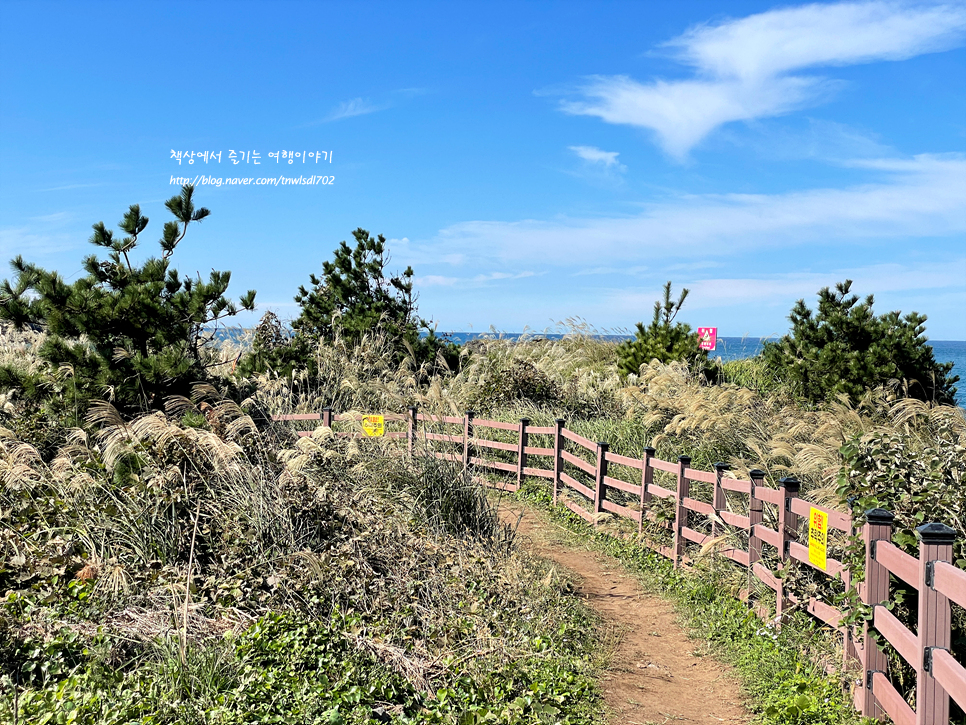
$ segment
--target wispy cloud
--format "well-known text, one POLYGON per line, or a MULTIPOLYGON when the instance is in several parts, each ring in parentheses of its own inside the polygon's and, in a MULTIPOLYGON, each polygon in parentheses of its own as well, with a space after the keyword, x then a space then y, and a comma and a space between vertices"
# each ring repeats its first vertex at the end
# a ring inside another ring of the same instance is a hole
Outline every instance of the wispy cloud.
MULTIPOLYGON (((789 308, 795 299, 805 299, 812 307, 818 290, 849 278, 853 280, 852 291, 861 296, 873 293, 877 296, 885 296, 890 293, 957 288, 961 292, 963 276, 966 272, 966 257, 943 263, 929 263, 912 266, 892 263, 814 272, 781 273, 756 277, 739 277, 704 279, 681 282, 691 290, 687 305, 690 310, 714 309, 751 304, 789 308)), ((606 296, 609 301, 618 301, 632 308, 647 308, 660 296, 660 290, 656 286, 652 289, 630 288, 609 290, 606 296)))
POLYGON ((76 189, 97 187, 106 185, 103 183, 85 183, 83 184, 73 184, 53 187, 41 189, 37 189, 37 191, 44 192, 68 190, 72 190, 76 189))
POLYGON ((417 277, 414 284, 418 287, 451 287, 457 285, 473 287, 484 286, 488 283, 514 280, 537 276, 536 272, 531 271, 513 272, 503 272, 498 271, 485 274, 479 274, 472 277, 461 277, 434 275, 428 275, 417 277))
POLYGON ((511 221, 468 221, 445 228, 428 244, 418 245, 423 256, 449 254, 462 263, 490 269, 523 264, 550 267, 597 267, 604 258, 610 267, 616 264, 643 264, 656 258, 685 257, 700 251, 702 259, 725 257, 752 249, 775 250, 803 244, 846 244, 876 239, 940 237, 966 233, 966 155, 924 155, 902 159, 867 159, 850 162, 851 166, 871 171, 873 182, 842 188, 819 188, 776 194, 683 195, 647 205, 639 215, 511 221))
POLYGON ((361 97, 340 103, 329 115, 325 117, 324 121, 333 121, 346 118, 370 114, 388 109, 391 105, 387 103, 380 104, 374 103, 361 97))
POLYGON ((604 275, 608 276, 621 275, 630 275, 634 276, 639 275, 647 271, 649 267, 643 266, 619 267, 600 266, 582 269, 572 273, 572 276, 585 276, 604 275))
POLYGON ((0 229, 0 258, 7 259, 14 255, 22 254, 28 257, 32 254, 41 255, 47 255, 68 250, 77 247, 77 241, 72 239, 67 233, 41 234, 27 227, 0 229))
POLYGON ((795 74, 809 68, 850 65, 885 60, 900 60, 952 47, 961 42, 966 31, 966 5, 904 5, 887 2, 816 4, 774 10, 741 19, 697 26, 665 44, 679 61, 694 68, 695 77, 683 80, 659 80, 643 83, 626 76, 593 76, 577 90, 585 100, 561 102, 562 111, 573 114, 595 116, 609 123, 632 125, 652 130, 667 153, 681 159, 713 129, 730 122, 775 116, 816 103, 840 87, 839 83, 823 77, 795 74))
POLYGON ((579 158, 591 164, 601 165, 607 168, 614 168, 622 170, 627 168, 619 163, 617 159, 619 152, 614 152, 604 151, 596 147, 590 146, 569 146, 569 150, 573 151, 579 158))

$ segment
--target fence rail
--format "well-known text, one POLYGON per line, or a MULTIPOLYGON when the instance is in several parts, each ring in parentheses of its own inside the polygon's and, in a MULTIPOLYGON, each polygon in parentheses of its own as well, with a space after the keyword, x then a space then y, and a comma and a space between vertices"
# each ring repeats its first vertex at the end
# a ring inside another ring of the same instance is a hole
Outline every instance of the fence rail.
MULTIPOLYGON (((774 605, 777 624, 791 607, 798 606, 842 634, 845 661, 858 661, 864 674, 853 693, 856 709, 863 715, 911 725, 945 725, 949 720, 950 698, 966 711, 966 669, 951 653, 951 603, 966 608, 966 572, 950 564, 955 531, 939 522, 918 527, 919 556, 912 556, 892 544, 893 514, 877 508, 866 512, 860 528, 850 515, 800 498, 798 480, 783 477, 777 489, 765 485, 765 472, 756 469, 749 472, 749 480, 729 478, 727 465, 718 462, 710 472, 693 468, 687 455, 670 462, 655 457, 655 449, 646 447, 642 459, 611 452, 606 442, 595 442, 567 429, 560 418, 554 426, 532 426, 526 417, 515 423, 477 419, 471 410, 462 417, 427 415, 410 406, 407 413, 384 415, 385 422, 406 423, 406 430, 386 431, 388 438, 406 438, 410 454, 422 440, 436 457, 472 467, 514 475, 515 479, 487 484, 507 491, 518 491, 527 475, 551 480, 554 500, 596 527, 606 512, 637 523, 639 534, 648 520, 671 535, 670 545, 642 538, 642 542, 680 567, 691 561, 689 546, 717 545, 717 553, 740 565, 775 594, 774 605), (843 611, 815 596, 802 604, 785 587, 783 570, 796 561, 838 581, 847 590, 852 574, 842 561, 826 556, 823 564, 813 561, 799 524, 808 522, 815 512, 825 514, 828 530, 851 536, 860 534, 865 544, 865 580, 857 586, 861 601, 872 609, 872 619, 859 627, 843 625, 843 611), (887 656, 872 637, 873 629, 917 672, 914 710, 889 678, 887 656), (919 592, 916 632, 909 630, 888 608, 892 575, 919 592), (673 501, 673 524, 651 509, 656 501, 673 501), (747 507, 737 512, 726 496, 727 491, 747 498, 747 507), (675 479, 673 489, 654 483, 655 470, 675 479), (530 436, 553 436, 553 446, 530 446, 530 436), (747 548, 738 548, 725 535, 731 531, 747 538, 747 548), (513 440, 498 440, 479 435, 484 430, 498 431, 513 440), (765 505, 769 506, 776 529, 765 525, 765 505), (621 494, 620 501, 607 498, 613 490, 621 494), (611 467, 623 467, 624 477, 611 467)), ((319 421, 322 426, 359 422, 361 415, 337 414, 327 407, 322 412, 272 416, 275 421, 319 421)), ((338 430, 336 436, 361 435, 360 430, 338 430)), ((760 615, 772 608, 756 602, 760 615)))

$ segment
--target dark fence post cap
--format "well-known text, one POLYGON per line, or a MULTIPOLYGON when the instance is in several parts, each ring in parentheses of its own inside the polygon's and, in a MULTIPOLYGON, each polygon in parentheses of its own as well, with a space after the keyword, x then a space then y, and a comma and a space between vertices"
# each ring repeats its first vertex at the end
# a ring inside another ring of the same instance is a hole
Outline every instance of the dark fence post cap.
POLYGON ((465 414, 466 416, 470 417, 474 417, 475 413, 475 412, 471 410, 467 410, 465 414))
POLYGON ((609 443, 607 442, 598 442, 597 444, 600 448, 605 449, 605 450, 609 448, 609 443))
POLYGON ((726 471, 731 470, 731 466, 729 464, 721 462, 717 462, 712 465, 718 471, 726 471))
POLYGON ((749 472, 749 477, 753 479, 759 479, 763 480, 766 476, 765 472, 759 469, 751 469, 749 472))
POLYGON ((323 409, 323 411, 330 411, 332 410, 331 406, 325 406, 323 409))
POLYGON ((530 423, 530 419, 526 417, 522 417, 518 420, 525 425, 530 423))
POLYGON ((408 406, 408 408, 409 410, 414 411, 418 409, 419 408, 415 405, 412 405, 408 406))
POLYGON ((880 508, 876 508, 865 511, 865 517, 868 523, 880 525, 892 525, 895 517, 893 513, 887 510, 880 508))
POLYGON ((780 486, 789 492, 800 492, 800 481, 793 477, 784 477, 779 480, 780 486))
POLYGON ((685 455, 681 455, 679 456, 678 457, 678 461, 685 464, 686 465, 690 464, 692 459, 690 456, 685 455))
POLYGON ((643 450, 647 455, 652 456, 656 453, 656 449, 652 447, 645 447, 643 450))
POLYGON ((935 522, 924 524, 916 528, 916 532, 921 542, 930 544, 949 545, 953 544, 957 536, 956 530, 944 524, 935 522))
POLYGON ((564 425, 566 421, 565 420, 564 418, 559 418, 555 419, 555 422, 561 425, 564 425))

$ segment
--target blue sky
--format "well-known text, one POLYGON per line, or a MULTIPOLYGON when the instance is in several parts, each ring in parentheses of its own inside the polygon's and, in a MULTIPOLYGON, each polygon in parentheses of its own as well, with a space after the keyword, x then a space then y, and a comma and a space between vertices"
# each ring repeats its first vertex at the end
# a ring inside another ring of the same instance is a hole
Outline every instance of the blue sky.
POLYGON ((0 3, 0 258, 18 254, 72 278, 78 274, 94 221, 113 226, 134 201, 150 219, 141 254, 155 254, 174 177, 253 178, 330 176, 335 183, 297 186, 199 186, 196 200, 213 214, 189 232, 174 259, 183 274, 230 268, 233 294, 257 288, 259 309, 297 315, 292 295, 359 226, 390 238, 391 268, 415 267, 420 311, 442 330, 539 329, 576 316, 601 329, 622 329, 647 318, 665 280, 692 290, 680 318, 731 336, 782 333, 795 299, 813 300, 819 288, 850 277, 858 294, 875 293, 876 309, 924 312, 931 339, 966 338, 966 4, 872 2, 802 5, 757 2, 509 3, 21 3, 0 3), (222 151, 221 161, 176 162, 170 151, 222 151), (268 155, 279 151, 333 154, 288 162, 268 155), (260 163, 230 161, 229 150, 260 153, 260 163))

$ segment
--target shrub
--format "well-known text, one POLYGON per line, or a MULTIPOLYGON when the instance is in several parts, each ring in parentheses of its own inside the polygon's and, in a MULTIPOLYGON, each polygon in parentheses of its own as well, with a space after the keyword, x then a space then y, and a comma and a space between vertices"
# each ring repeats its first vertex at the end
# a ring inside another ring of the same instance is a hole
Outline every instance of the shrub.
POLYGON ((482 411, 523 401, 538 405, 552 405, 560 401, 561 391, 556 382, 529 360, 516 359, 487 379, 481 389, 475 404, 482 411))
POLYGON ((913 312, 902 318, 897 310, 877 317, 873 311, 873 296, 869 295, 861 304, 857 295, 849 295, 852 280, 836 284, 834 291, 826 287, 818 292, 819 304, 816 314, 800 299, 789 314, 793 331, 776 342, 766 342, 762 353, 768 366, 807 400, 817 402, 842 394, 857 402, 865 390, 885 384, 892 380, 906 381, 908 396, 944 404, 955 404, 957 376, 950 375, 953 363, 938 363, 924 337, 926 316, 913 312))
POLYGON ((683 289, 676 303, 671 300, 671 283, 669 280, 663 288, 663 301, 656 301, 654 307, 654 315, 650 324, 645 328, 642 322, 637 323, 635 339, 624 342, 618 347, 619 369, 624 374, 639 374, 640 368, 655 359, 663 363, 678 361, 686 361, 691 366, 704 368, 707 362, 707 352, 699 349, 697 335, 693 333, 689 324, 679 322, 672 324, 689 293, 688 289, 683 289))

